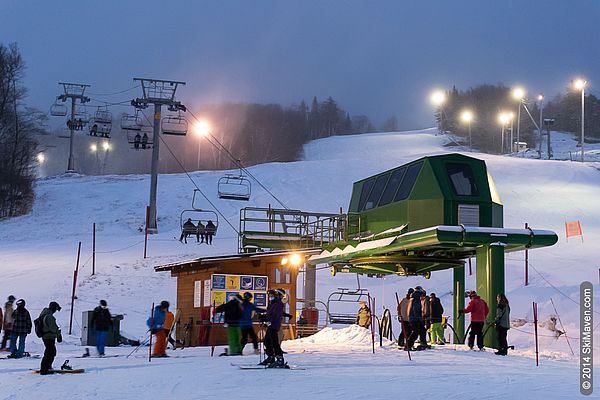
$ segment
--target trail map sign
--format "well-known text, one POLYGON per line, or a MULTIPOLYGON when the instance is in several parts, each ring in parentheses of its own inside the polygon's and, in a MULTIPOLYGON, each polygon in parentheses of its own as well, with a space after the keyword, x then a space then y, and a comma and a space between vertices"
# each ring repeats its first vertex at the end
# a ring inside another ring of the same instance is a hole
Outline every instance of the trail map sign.
POLYGON ((213 274, 211 278, 211 305, 220 305, 230 300, 232 296, 239 294, 241 295, 245 292, 249 292, 253 294, 254 304, 260 307, 266 307, 267 303, 267 297, 266 293, 268 285, 268 279, 266 276, 246 275, 222 274, 213 274))

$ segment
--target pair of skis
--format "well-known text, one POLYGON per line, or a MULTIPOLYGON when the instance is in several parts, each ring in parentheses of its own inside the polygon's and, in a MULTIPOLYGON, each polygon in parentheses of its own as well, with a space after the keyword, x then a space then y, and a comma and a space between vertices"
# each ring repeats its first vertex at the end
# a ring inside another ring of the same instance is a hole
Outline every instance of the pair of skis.
POLYGON ((305 370, 305 368, 295 365, 291 365, 287 363, 280 367, 273 367, 269 368, 269 367, 264 365, 250 364, 236 364, 232 363, 231 365, 243 370, 278 370, 282 369, 293 370, 305 370))

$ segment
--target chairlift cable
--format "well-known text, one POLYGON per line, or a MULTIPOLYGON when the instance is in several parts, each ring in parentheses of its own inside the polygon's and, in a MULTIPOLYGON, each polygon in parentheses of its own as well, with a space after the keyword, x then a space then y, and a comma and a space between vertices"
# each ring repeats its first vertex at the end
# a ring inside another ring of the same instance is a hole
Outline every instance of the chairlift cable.
POLYGON ((141 85, 137 84, 139 85, 136 85, 127 89, 111 93, 98 93, 88 92, 88 94, 96 96, 111 96, 124 93, 131 91, 140 87, 141 85))
MULTIPOLYGON (((266 187, 259 179, 243 166, 241 162, 236 158, 233 155, 216 137, 209 132, 208 131, 207 136, 211 139, 218 144, 218 146, 214 144, 211 140, 207 140, 219 150, 226 153, 230 159, 240 170, 244 172, 254 180, 258 183, 257 184, 279 203, 284 209, 289 210, 289 208, 266 187)), ((197 121, 199 120, 192 111, 188 109, 188 111, 193 118, 197 121)))
MULTIPOLYGON (((159 135, 159 139, 161 140, 162 144, 164 144, 169 152, 194 186, 213 208, 239 236, 240 233, 231 223, 225 216, 206 195, 199 187, 184 166, 179 159, 174 153, 169 146, 167 142, 163 139, 162 135, 159 135)), ((144 117, 150 124, 152 123, 143 111, 140 112, 144 117)))

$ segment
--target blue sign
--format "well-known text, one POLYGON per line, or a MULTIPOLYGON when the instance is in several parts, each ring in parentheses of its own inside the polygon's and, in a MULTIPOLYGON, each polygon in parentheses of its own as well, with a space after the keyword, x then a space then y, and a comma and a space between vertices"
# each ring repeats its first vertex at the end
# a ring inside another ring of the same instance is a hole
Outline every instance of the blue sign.
POLYGON ((239 292, 226 292, 226 302, 229 302, 233 298, 238 295, 239 295, 239 292))
POLYGON ((254 304, 259 307, 266 307, 267 305, 267 298, 266 293, 255 293, 254 296, 254 304))
POLYGON ((253 282, 253 277, 249 276, 242 276, 240 286, 241 286, 241 290, 253 290, 254 285, 253 282))
POLYGON ((226 287, 226 279, 225 275, 212 275, 212 289, 225 289, 226 287))
POLYGON ((267 278, 265 277, 254 277, 254 290, 261 291, 266 291, 267 289, 267 278))

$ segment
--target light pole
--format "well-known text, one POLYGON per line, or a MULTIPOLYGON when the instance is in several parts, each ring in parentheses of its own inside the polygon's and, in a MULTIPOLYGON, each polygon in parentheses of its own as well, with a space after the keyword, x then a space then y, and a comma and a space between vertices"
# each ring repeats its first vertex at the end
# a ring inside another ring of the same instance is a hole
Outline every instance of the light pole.
POLYGON ((581 162, 584 162, 584 125, 585 127, 584 120, 585 95, 585 87, 588 82, 583 79, 578 79, 573 82, 574 89, 581 91, 581 162))
POLYGON ((436 90, 431 94, 430 99, 431 103, 439 109, 439 117, 438 128, 440 133, 443 133, 443 110, 442 106, 446 101, 446 94, 441 90, 436 90))
MULTIPOLYGON (((517 117, 517 152, 519 151, 520 141, 520 128, 521 110, 521 106, 524 100, 525 94, 525 89, 518 87, 513 90, 512 94, 515 99, 519 101, 517 117)), ((514 152, 514 144, 512 134, 512 129, 511 131, 511 153, 514 152)))
POLYGON ((210 129, 210 128, 209 124, 205 121, 199 121, 194 124, 194 133, 198 136, 198 140, 197 163, 197 170, 200 170, 200 149, 201 141, 202 137, 204 137, 209 133, 210 129))
POLYGON ((461 115, 461 119, 468 124, 469 138, 469 148, 471 152, 472 150, 472 140, 471 127, 471 123, 473 119, 473 113, 469 110, 464 110, 461 115))
POLYGON ((538 100, 540 104, 539 128, 539 157, 541 160, 542 139, 543 135, 542 129, 543 117, 543 104, 544 96, 541 92, 538 96, 538 100))

